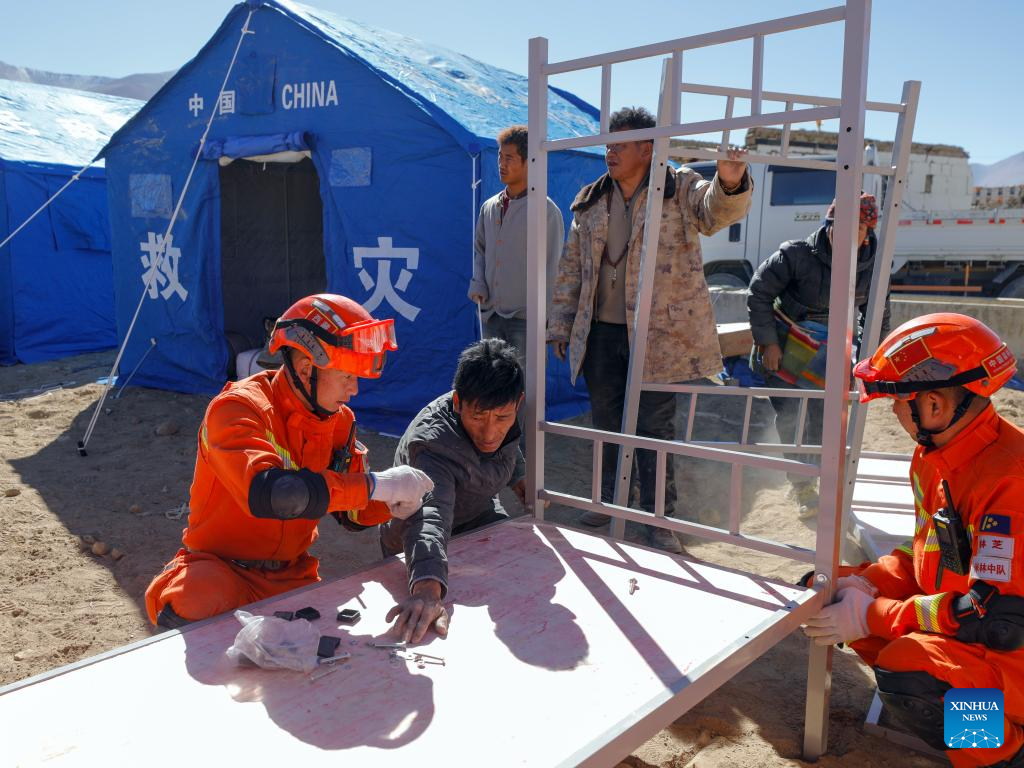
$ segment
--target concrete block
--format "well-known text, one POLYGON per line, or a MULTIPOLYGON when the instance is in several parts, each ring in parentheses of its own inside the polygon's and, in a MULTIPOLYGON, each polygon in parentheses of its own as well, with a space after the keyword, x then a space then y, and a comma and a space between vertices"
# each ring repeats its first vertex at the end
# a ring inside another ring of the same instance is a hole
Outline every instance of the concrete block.
POLYGON ((748 321, 747 300, 747 290, 743 288, 724 288, 716 286, 709 287, 716 324, 724 324, 748 321))
POLYGON ((1020 361, 1024 360, 1024 299, 987 298, 938 296, 932 297, 901 297, 892 297, 891 306, 891 325, 893 329, 905 322, 921 315, 938 312, 955 312, 972 317, 983 322, 995 331, 1020 361))

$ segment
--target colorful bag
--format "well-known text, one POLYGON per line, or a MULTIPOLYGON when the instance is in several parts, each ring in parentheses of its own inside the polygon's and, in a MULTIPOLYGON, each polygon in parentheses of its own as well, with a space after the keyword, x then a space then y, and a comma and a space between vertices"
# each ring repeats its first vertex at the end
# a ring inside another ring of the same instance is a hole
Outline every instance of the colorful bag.
POLYGON ((791 385, 804 389, 823 389, 825 384, 827 348, 827 326, 813 321, 807 321, 797 324, 776 308, 775 312, 779 336, 782 340, 783 356, 780 367, 775 375, 791 385))

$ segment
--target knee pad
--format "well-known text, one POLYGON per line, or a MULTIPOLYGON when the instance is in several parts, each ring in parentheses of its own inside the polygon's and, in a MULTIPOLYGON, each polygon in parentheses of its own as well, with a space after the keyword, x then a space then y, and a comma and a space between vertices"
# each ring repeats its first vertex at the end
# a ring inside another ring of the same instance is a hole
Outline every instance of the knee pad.
POLYGON ((157 616, 156 624, 161 627, 168 629, 179 629, 189 624, 191 622, 178 615, 168 602, 157 616))
POLYGON ((944 740, 944 715, 943 696, 952 686, 946 682, 938 679, 925 672, 896 672, 874 667, 879 696, 892 721, 904 730, 918 737, 932 748, 942 751, 947 749, 944 740))

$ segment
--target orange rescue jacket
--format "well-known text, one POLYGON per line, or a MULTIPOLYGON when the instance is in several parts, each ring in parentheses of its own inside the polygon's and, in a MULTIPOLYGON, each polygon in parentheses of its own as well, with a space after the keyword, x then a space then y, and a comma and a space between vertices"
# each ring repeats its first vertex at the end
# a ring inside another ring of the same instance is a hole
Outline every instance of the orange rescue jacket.
POLYGON ((871 634, 891 639, 915 631, 955 635, 959 624, 952 614, 951 603, 969 590, 975 581, 981 580, 997 588, 1002 595, 1024 595, 1024 431, 1002 417, 990 405, 948 444, 936 449, 917 448, 911 463, 911 481, 915 498, 916 518, 914 539, 863 570, 862 574, 878 587, 880 595, 869 607, 868 622, 871 634), (940 550, 932 518, 934 513, 948 504, 940 482, 947 480, 955 506, 972 541, 972 556, 969 574, 959 575, 945 569, 938 589, 936 583, 940 561, 940 550))
POLYGON ((191 495, 188 527, 183 532, 183 544, 190 550, 211 553, 227 559, 290 561, 305 553, 317 537, 318 519, 280 520, 254 517, 249 510, 248 495, 253 476, 268 469, 306 469, 324 475, 330 494, 329 511, 352 512, 348 517, 359 525, 372 525, 391 518, 386 504, 368 501, 370 486, 365 448, 355 442, 354 413, 346 406, 329 419, 321 420, 309 411, 289 385, 284 369, 274 372, 261 372, 239 382, 231 382, 210 402, 198 435, 198 449, 191 495), (352 448, 354 455, 346 473, 328 470, 336 449, 352 448))

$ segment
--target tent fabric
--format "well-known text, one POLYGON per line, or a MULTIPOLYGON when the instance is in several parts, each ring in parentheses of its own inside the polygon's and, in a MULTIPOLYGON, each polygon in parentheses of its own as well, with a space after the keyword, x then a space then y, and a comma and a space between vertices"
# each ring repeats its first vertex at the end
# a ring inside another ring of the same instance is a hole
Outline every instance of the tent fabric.
MULTIPOLYGON (((111 347, 116 344, 112 268, 105 174, 102 167, 88 170, 0 251, 0 364, 31 363, 111 347)), ((102 144, 140 108, 143 102, 40 85, 0 80, 0 242, 18 227, 93 158, 102 144)))
MULTIPOLYGON (((479 201, 500 191, 494 136, 505 126, 526 121, 527 79, 403 36, 376 30, 296 3, 252 0, 234 7, 211 39, 103 149, 108 181, 118 336, 122 341, 143 290, 148 293, 120 366, 131 371, 156 339, 157 345, 135 374, 135 384, 189 392, 215 392, 224 385, 230 348, 226 341, 224 284, 245 282, 222 272, 222 196, 217 157, 254 156, 277 150, 287 136, 300 136, 315 171, 322 208, 322 239, 327 290, 353 297, 377 317, 394 317, 399 350, 391 355, 381 380, 364 380, 353 404, 364 426, 399 434, 423 405, 450 387, 459 352, 479 335, 477 310, 465 295, 472 268, 473 229, 479 201), (169 241, 162 241, 249 10, 255 8, 237 59, 169 241), (153 285, 145 287, 159 257, 153 285)), ((591 151, 552 154, 549 163, 550 193, 569 221, 569 206, 578 189, 604 172, 603 158, 591 151)), ((308 241, 309 226, 296 211, 269 211, 283 252, 277 263, 263 257, 244 263, 252 284, 285 279, 286 251, 308 241)), ((551 92, 551 130, 555 137, 597 132, 596 112, 579 101, 551 92)), ((564 363, 549 367, 549 417, 558 418, 586 406, 582 390, 570 388, 564 363)), ((252 307, 252 316, 280 314, 284 306, 252 307)), ((274 196, 250 195, 246 206, 274 196)))
POLYGON ((238 137, 232 136, 207 142, 203 148, 202 157, 207 160, 216 160, 222 157, 235 159, 291 151, 304 151, 309 149, 309 139, 303 131, 284 134, 277 134, 266 136, 246 136, 238 137))

